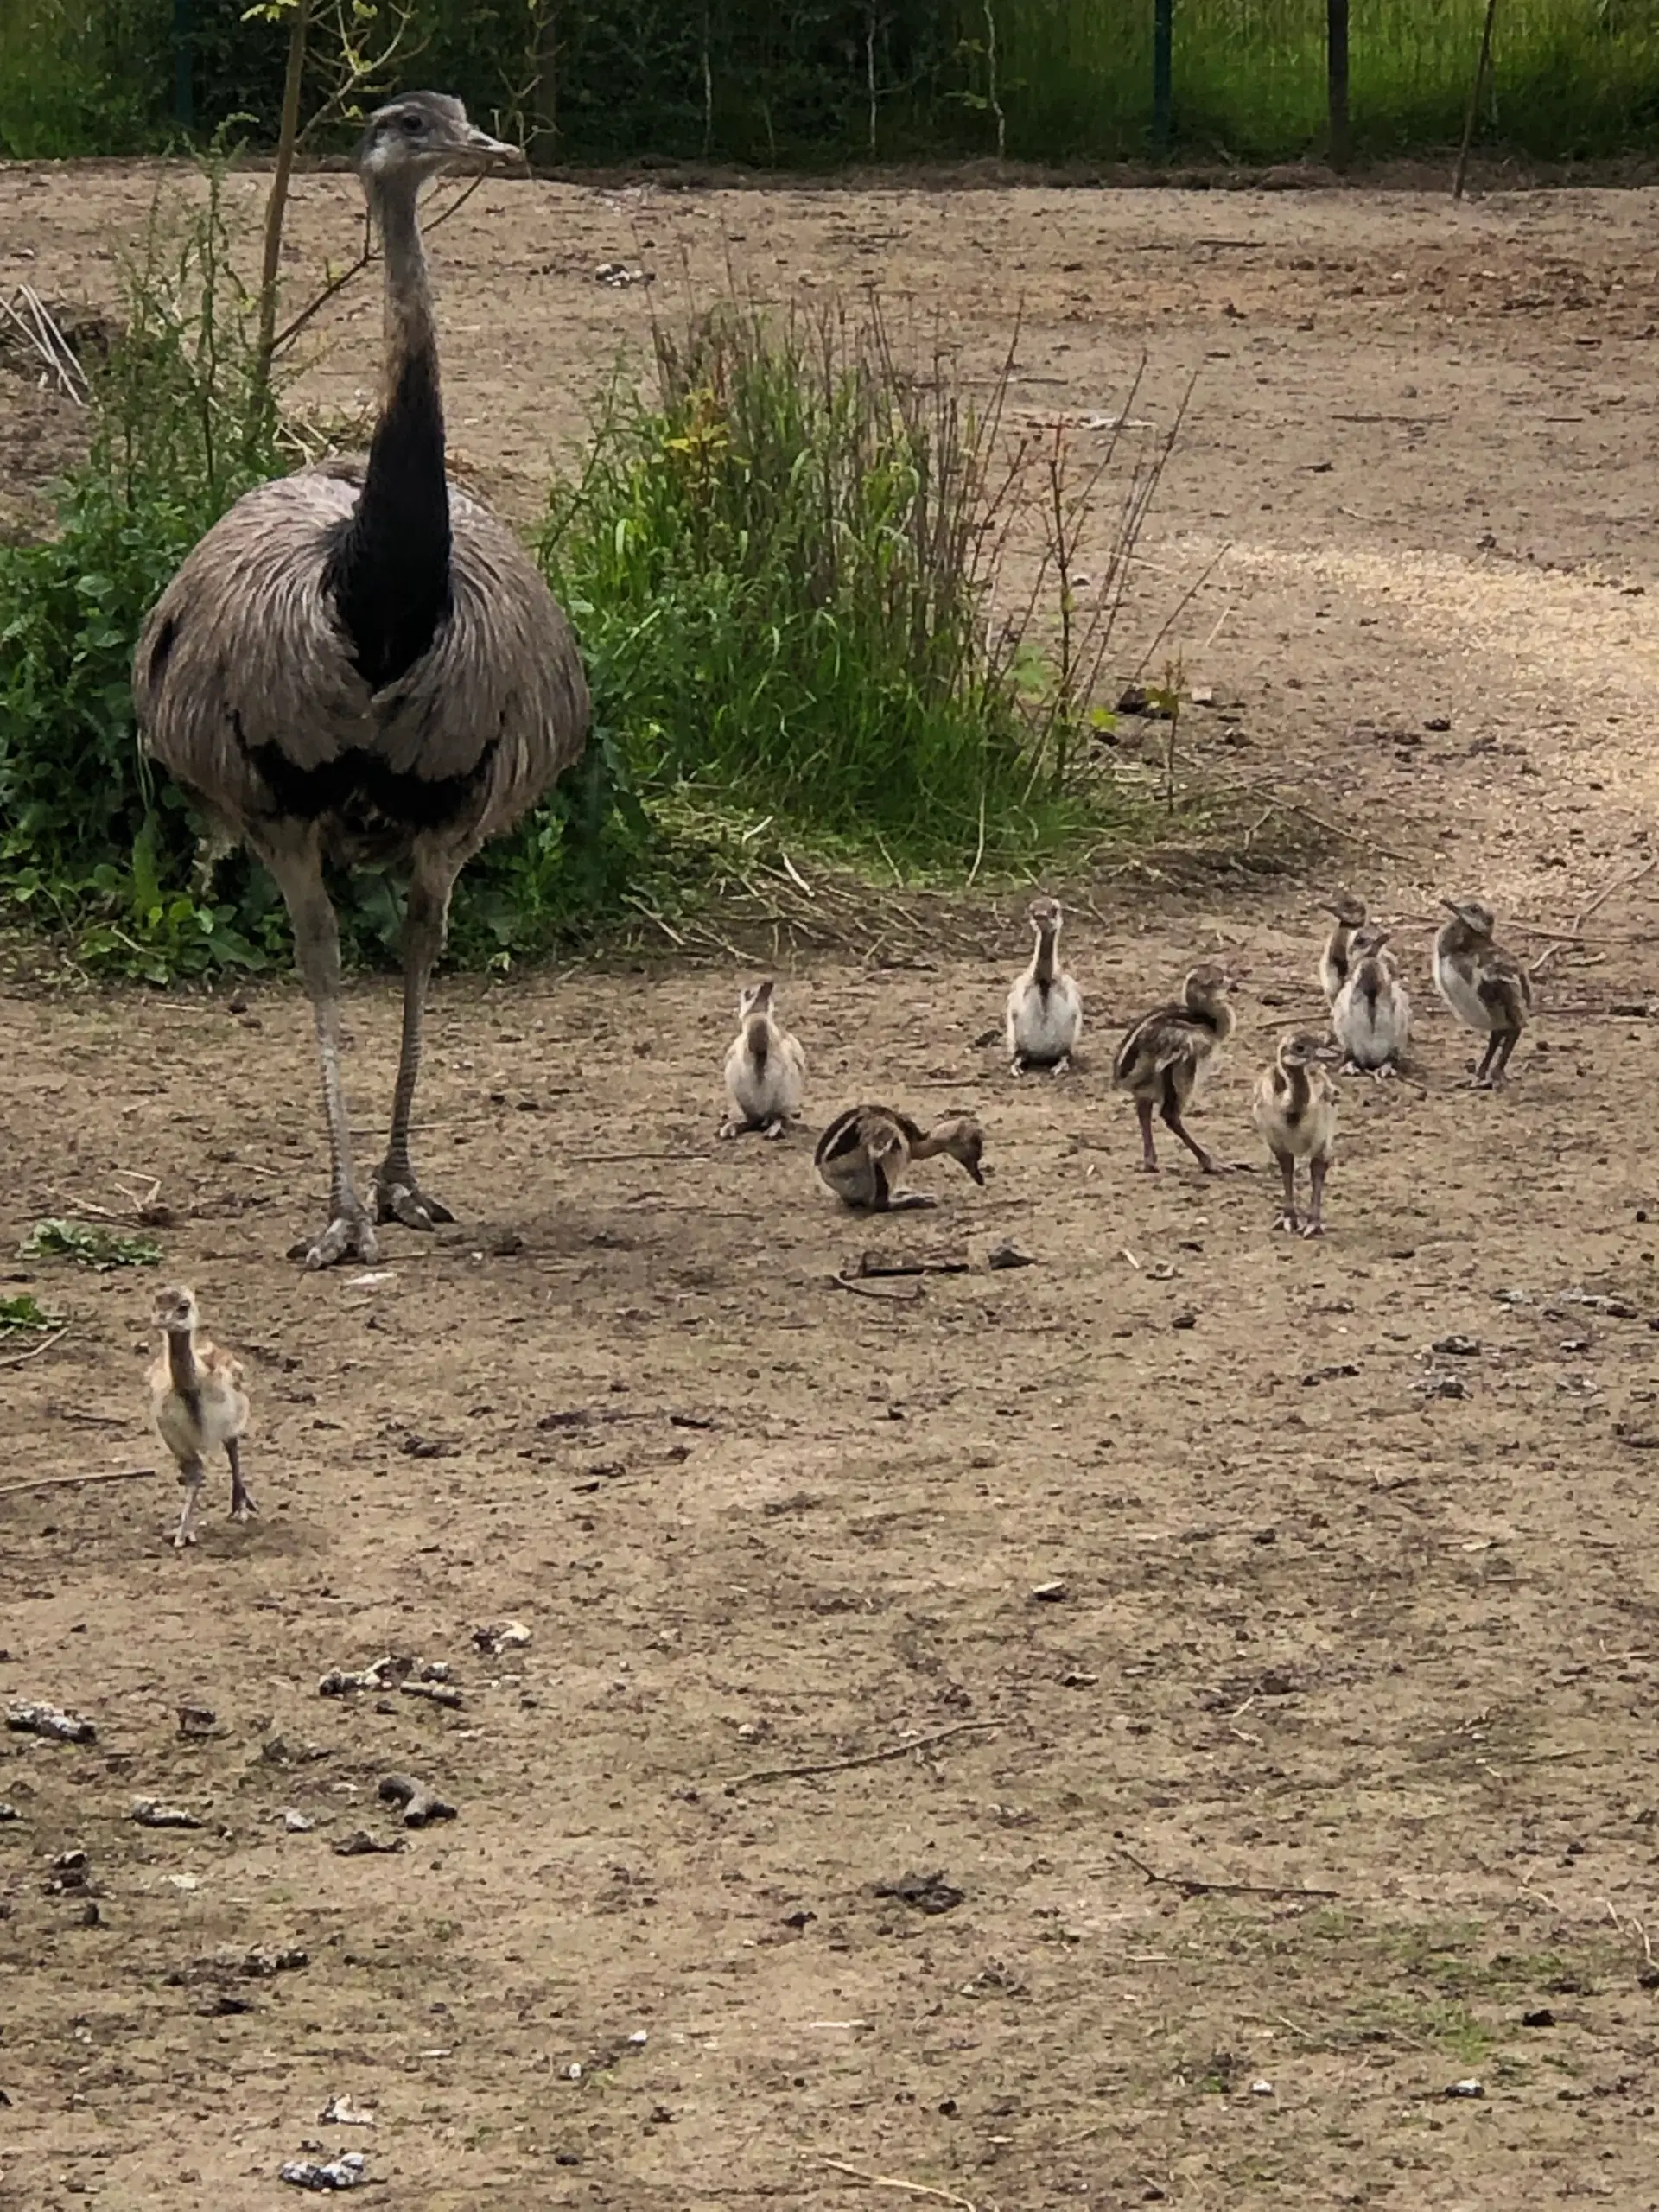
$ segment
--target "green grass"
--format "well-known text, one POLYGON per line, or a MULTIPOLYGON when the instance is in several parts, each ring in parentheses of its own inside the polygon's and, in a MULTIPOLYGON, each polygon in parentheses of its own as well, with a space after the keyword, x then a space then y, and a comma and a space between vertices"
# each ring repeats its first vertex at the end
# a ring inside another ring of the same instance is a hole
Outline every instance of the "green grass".
MULTIPOLYGON (((538 144, 576 162, 658 156, 796 166, 995 151, 1000 106, 1010 156, 1039 161, 1138 158, 1152 146, 1152 0, 729 0, 715 10, 664 10, 658 0, 559 0, 556 130, 535 95, 537 30, 531 0, 412 0, 410 41, 421 78, 459 90, 482 119, 537 132, 538 144)), ((163 143, 175 131, 172 0, 9 0, 0 13, 0 154, 28 156, 134 151, 163 143)), ((1479 121, 1481 141, 1539 158, 1590 156, 1651 149, 1659 139, 1659 0, 1504 0, 1498 11, 1494 73, 1479 121)), ((1174 0, 1173 153, 1253 162, 1298 158, 1325 143, 1325 0, 1174 0)), ((1351 0, 1351 107, 1355 150, 1377 156, 1446 146, 1460 134, 1485 0, 1351 0)), ((281 74, 281 32, 243 10, 196 2, 193 46, 197 126, 208 134, 245 112, 257 141, 273 137, 281 74)))
POLYGON ((18 1249, 18 1257, 26 1260, 63 1258, 96 1272, 109 1272, 117 1268, 159 1265, 162 1256, 161 1246, 152 1238, 140 1235, 122 1235, 102 1226, 49 1217, 36 1222, 18 1249))

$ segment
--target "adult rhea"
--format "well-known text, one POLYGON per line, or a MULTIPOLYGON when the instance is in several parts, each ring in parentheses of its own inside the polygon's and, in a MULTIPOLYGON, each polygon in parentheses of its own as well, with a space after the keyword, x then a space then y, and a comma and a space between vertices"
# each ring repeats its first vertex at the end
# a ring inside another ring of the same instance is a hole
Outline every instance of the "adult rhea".
POLYGON ((510 828, 584 747, 590 717, 587 685, 570 629, 524 548, 508 529, 447 480, 436 335, 416 209, 421 184, 442 173, 490 173, 522 166, 519 152, 470 125, 459 99, 422 92, 388 103, 369 118, 356 162, 385 254, 385 374, 382 405, 365 463, 323 464, 247 493, 193 550, 147 620, 135 654, 135 694, 143 741, 227 835, 246 844, 278 881, 293 923, 298 968, 314 1008, 331 1156, 331 1217, 316 1241, 294 1248, 311 1268, 376 1255, 375 1220, 424 1230, 454 1217, 421 1188, 409 1158, 409 1124, 420 1065, 424 1003, 458 873, 487 840, 510 828), (340 938, 322 870, 372 860, 407 868, 403 1039, 386 1154, 364 1197, 356 1182, 339 1061, 340 938))

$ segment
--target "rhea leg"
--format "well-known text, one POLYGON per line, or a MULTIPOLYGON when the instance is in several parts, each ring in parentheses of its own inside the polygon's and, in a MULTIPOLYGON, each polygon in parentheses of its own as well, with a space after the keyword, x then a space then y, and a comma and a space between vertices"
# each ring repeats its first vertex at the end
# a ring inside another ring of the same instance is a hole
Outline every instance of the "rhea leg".
POLYGON ((1491 1073, 1494 1059, 1505 1033, 1496 1029, 1490 1033, 1486 1046, 1473 1078, 1473 1087, 1491 1087, 1495 1080, 1501 1080, 1501 1075, 1495 1079, 1491 1073))
POLYGON ((205 1477, 205 1469, 201 1459, 198 1455, 180 1464, 179 1481, 185 1489, 185 1497, 180 1520, 173 1540, 175 1549, 181 1549, 196 1542, 194 1527, 194 1517, 205 1477))
POLYGON ((1281 1174, 1283 1188, 1283 1206, 1274 1226, 1296 1233, 1300 1227, 1295 1193, 1295 1166, 1294 1156, 1287 1153, 1277 1152, 1275 1155, 1281 1174))
POLYGON ((228 1439, 225 1446, 232 1477, 232 1501, 230 1513, 233 1521, 245 1522, 255 1515, 257 1510, 244 1481, 241 1470, 238 1439, 228 1439))
POLYGON ((1495 1031, 1478 1080, 1486 1087, 1496 1090, 1505 1084, 1508 1062, 1519 1038, 1519 1030, 1495 1031))
POLYGON ((1308 1218, 1300 1230, 1304 1237, 1315 1237, 1323 1235, 1322 1215, 1322 1198, 1328 1162, 1325 1154, 1316 1154, 1309 1161, 1311 1202, 1308 1218))
POLYGON ((454 1218, 446 1206, 422 1192, 409 1158, 409 1128, 421 1065, 425 1003, 431 974, 444 945, 451 892, 462 860, 452 849, 416 849, 409 889, 404 933, 404 995, 402 1041, 387 1153, 371 1185, 377 1221, 396 1219, 410 1228, 426 1230, 454 1218))
POLYGON ((1159 1173, 1153 1134, 1153 1103, 1151 1100, 1136 1097, 1135 1103, 1142 1144, 1142 1171, 1150 1173, 1159 1173))
POLYGON ((1218 1173, 1217 1164, 1212 1156, 1187 1130, 1183 1121, 1181 1110, 1184 1102, 1172 1074, 1166 1072, 1160 1112, 1166 1125, 1193 1156, 1205 1173, 1218 1173))
POLYGON ((348 1122, 340 1074, 339 1010, 340 969, 337 918, 323 883, 320 850, 315 829, 306 829, 296 843, 260 852, 283 892, 294 930, 297 965, 313 1010, 330 1149, 331 1192, 329 1224, 315 1243, 295 1245, 289 1256, 303 1258, 308 1268, 321 1269, 350 1255, 372 1263, 378 1249, 370 1219, 356 1189, 348 1122))

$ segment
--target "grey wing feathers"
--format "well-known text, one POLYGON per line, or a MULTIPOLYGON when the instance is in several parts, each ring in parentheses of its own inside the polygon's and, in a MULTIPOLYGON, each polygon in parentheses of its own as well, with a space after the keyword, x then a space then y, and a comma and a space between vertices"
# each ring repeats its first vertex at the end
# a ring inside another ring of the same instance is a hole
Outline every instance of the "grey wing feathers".
POLYGON ((374 695, 356 669, 322 582, 334 531, 354 510, 359 487, 346 469, 322 467, 254 488, 213 527, 187 558, 146 622, 135 656, 135 695, 146 750, 234 820, 258 813, 266 794, 251 757, 270 744, 298 770, 317 769, 349 750, 371 753, 391 772, 437 780, 468 774, 491 745, 497 750, 478 805, 481 836, 508 826, 582 750, 589 704, 578 651, 569 628, 523 547, 488 512, 451 486, 453 611, 407 677, 374 695))
POLYGON ((1133 1089, 1137 1083, 1149 1083, 1160 1073, 1191 1052, 1194 1031, 1182 1007, 1169 1006, 1154 1010, 1131 1028, 1121 1045, 1114 1065, 1115 1082, 1133 1089))
POLYGON ((1523 1026, 1531 1006, 1530 978, 1517 964, 1506 960, 1490 964, 1479 979, 1478 987, 1480 1001, 1497 1017, 1493 1027, 1517 1030, 1523 1026))

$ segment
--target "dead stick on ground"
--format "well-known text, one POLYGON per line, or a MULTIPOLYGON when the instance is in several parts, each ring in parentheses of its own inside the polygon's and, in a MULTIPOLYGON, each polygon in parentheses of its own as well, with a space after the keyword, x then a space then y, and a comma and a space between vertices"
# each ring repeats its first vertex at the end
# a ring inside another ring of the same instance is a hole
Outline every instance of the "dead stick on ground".
POLYGON ((1571 944, 1581 940, 1585 925, 1617 890, 1631 888, 1646 878, 1659 863, 1659 858, 1649 860, 1627 877, 1615 873, 1575 916, 1571 931, 1557 936, 1530 965, 1528 973, 1535 978, 1541 976, 1545 967, 1558 953, 1570 949, 1571 944))
POLYGON ((726 1787, 733 1789, 785 1779, 822 1776, 894 1759, 968 1732, 990 1732, 1001 1726, 1000 1722, 962 1722, 935 1732, 869 1752, 832 1759, 758 1770, 734 1778, 726 1787))
POLYGON ((53 1332, 27 1351, 0 1361, 0 1368, 15 1368, 27 1363, 40 1355, 69 1332, 67 1325, 53 1332))
POLYGON ((817 2155, 827 2166, 868 2186, 930 2199, 959 2209, 959 2212, 977 2212, 971 2201, 944 2189, 871 2173, 821 2152, 817 2155))
POLYGON ((1121 1844, 1116 1849, 1152 1883, 1176 1887, 1190 1897, 1209 1894, 1257 1895, 1281 1897, 1335 1897, 1341 1893, 1333 1889, 1304 1885, 1283 1885, 1207 1879, 1160 1872, 1121 1844))
POLYGON ((120 1482, 143 1478, 154 1478, 156 1471, 152 1468, 60 1475, 27 1479, 0 1486, 0 1498, 30 1491, 76 1484, 120 1482))
POLYGON ((852 1294, 873 1299, 877 1302, 893 1304, 916 1303, 924 1297, 924 1287, 919 1284, 912 1291, 887 1291, 877 1287, 875 1284, 836 1275, 827 1279, 836 1287, 852 1294))

